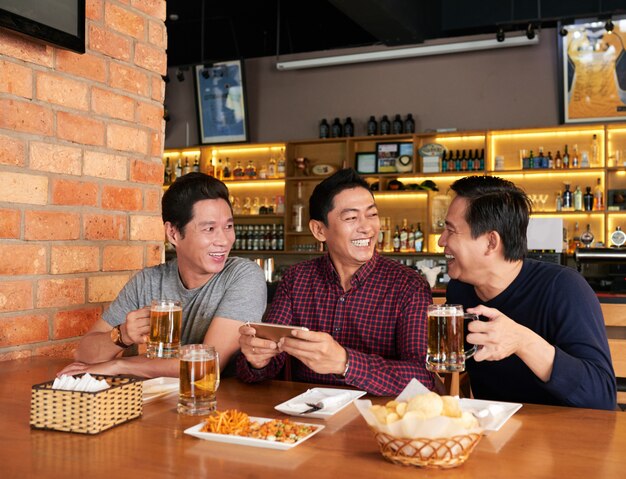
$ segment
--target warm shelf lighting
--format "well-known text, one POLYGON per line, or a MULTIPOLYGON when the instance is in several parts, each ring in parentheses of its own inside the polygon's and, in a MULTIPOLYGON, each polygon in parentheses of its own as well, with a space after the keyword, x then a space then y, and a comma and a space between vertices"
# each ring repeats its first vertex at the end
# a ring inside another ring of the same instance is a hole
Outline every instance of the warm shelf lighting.
POLYGON ((376 199, 391 200, 404 200, 412 198, 419 199, 423 200, 427 198, 428 193, 425 189, 421 191, 410 191, 412 192, 402 191, 397 192, 395 191, 377 191, 373 192, 376 199))
POLYGON ((286 182, 282 179, 270 179, 266 180, 241 180, 227 181, 226 184, 229 189, 240 187, 251 188, 283 187, 286 182))
POLYGON ((584 129, 579 129, 577 130, 571 130, 561 131, 557 130, 541 132, 515 133, 492 133, 491 135, 493 140, 517 140, 521 138, 553 137, 572 136, 579 136, 582 134, 597 134, 600 141, 604 135, 604 130, 584 129))
POLYGON ((254 147, 229 147, 215 148, 211 150, 213 155, 231 153, 229 154, 236 153, 264 152, 269 152, 273 150, 278 150, 286 147, 283 145, 270 145, 272 146, 254 147))
POLYGON ((435 137, 435 141, 442 141, 440 142, 447 141, 455 141, 453 142, 462 141, 484 141, 485 137, 485 135, 475 135, 473 136, 439 136, 435 137))

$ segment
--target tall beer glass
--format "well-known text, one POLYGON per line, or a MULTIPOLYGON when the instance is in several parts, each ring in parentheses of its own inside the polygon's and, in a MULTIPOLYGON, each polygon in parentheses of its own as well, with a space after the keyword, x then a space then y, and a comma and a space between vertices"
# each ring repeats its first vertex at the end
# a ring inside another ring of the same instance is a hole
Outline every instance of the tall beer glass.
POLYGON ((182 322, 182 306, 180 301, 165 299, 152 300, 150 315, 150 332, 147 347, 147 358, 177 358, 179 353, 180 341, 182 322))
POLYGON ((216 394, 220 381, 220 370, 218 354, 213 347, 205 344, 188 344, 181 347, 180 354, 180 384, 178 405, 177 409, 179 413, 190 415, 205 415, 215 410, 217 405, 216 394))
POLYGON ((433 304, 428 306, 428 344, 426 362, 427 369, 434 372, 445 373, 461 371, 465 371, 465 360, 474 355, 478 347, 474 346, 468 351, 464 351, 464 320, 477 320, 478 316, 474 314, 464 313, 461 305, 445 304, 433 304))

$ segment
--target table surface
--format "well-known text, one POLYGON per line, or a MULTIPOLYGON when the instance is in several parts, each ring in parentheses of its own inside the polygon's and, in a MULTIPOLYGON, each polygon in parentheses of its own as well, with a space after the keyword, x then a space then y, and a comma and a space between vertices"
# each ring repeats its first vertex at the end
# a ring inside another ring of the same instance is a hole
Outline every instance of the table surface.
MULTIPOLYGON (((301 445, 285 451, 226 444, 198 439, 183 433, 185 429, 201 422, 201 418, 178 415, 176 411, 176 393, 143 405, 143 416, 96 435, 30 429, 29 425, 31 385, 51 380, 67 360, 36 357, 0 363, 0 475, 3 479, 36 477, 40 478, 111 477, 115 475, 148 478, 172 477, 271 478, 278 476, 319 479, 328 477, 393 478, 421 474, 425 477, 468 478, 622 478, 626 476, 626 413, 525 404, 500 430, 483 437, 466 463, 453 470, 434 469, 415 471, 415 467, 392 464, 383 459, 371 431, 352 404, 328 420, 310 419, 304 421, 326 425, 324 429, 301 445)), ((287 417, 275 410, 274 406, 305 391, 310 385, 292 382, 274 381, 248 386, 234 378, 223 380, 218 393, 219 409, 236 408, 252 416, 282 418, 287 417)), ((377 403, 383 403, 389 398, 370 398, 377 403)))

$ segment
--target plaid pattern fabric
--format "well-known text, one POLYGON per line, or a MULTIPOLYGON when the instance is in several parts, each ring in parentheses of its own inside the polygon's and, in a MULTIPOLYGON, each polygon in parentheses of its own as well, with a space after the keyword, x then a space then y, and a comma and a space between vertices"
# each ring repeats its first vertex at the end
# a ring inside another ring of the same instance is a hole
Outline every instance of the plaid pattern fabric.
MULTIPOLYGON (((425 369, 427 334, 427 305, 433 301, 429 285, 417 272, 375 253, 372 259, 357 271, 351 281, 351 289, 346 292, 342 288, 337 274, 328 255, 295 265, 288 270, 278 288, 265 322, 305 326, 311 330, 327 332, 348 351, 349 368, 345 378, 334 375, 316 373, 297 360, 292 360, 292 378, 299 381, 336 385, 347 384, 377 395, 397 395, 414 376, 430 389, 434 387, 433 375, 425 369)), ((253 370, 242 355, 238 362, 238 375, 245 381, 253 382, 277 376, 284 364, 286 354, 281 354, 274 358, 268 366, 260 370, 253 370)))

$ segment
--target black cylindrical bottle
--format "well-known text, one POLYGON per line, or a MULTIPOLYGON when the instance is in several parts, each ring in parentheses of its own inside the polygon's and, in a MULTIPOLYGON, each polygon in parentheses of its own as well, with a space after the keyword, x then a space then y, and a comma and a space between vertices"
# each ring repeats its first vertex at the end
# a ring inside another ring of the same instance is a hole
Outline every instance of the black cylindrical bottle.
POLYGON ((387 115, 383 115, 383 116, 380 123, 380 131, 381 135, 386 135, 390 134, 391 130, 391 125, 387 115))
POLYGON ((392 123, 392 133, 395 134, 402 134, 403 132, 403 125, 400 114, 396 114, 394 119, 392 123))
POLYGON ((328 124, 326 119, 323 119, 320 124, 319 127, 319 138, 328 138, 330 129, 329 124, 328 124))
POLYGON ((370 136, 377 135, 378 133, 378 123, 375 118, 374 116, 370 116, 370 117, 367 124, 367 135, 370 136))
POLYGON ((331 126, 331 137, 334 138, 341 137, 343 132, 342 126, 340 122, 339 118, 335 118, 332 125, 331 126))
POLYGON ((592 187, 588 186, 586 188, 586 192, 583 196, 583 200, 584 208, 585 211, 592 211, 593 207, 594 197, 592 193, 591 192, 591 188, 592 187))
POLYGON ((413 118, 411 113, 409 113, 406 118, 404 122, 404 133, 414 133, 415 131, 415 122, 413 118))
POLYGON ((349 137, 355 136, 354 135, 354 125, 351 119, 351 117, 347 117, 345 121, 343 126, 343 130, 344 136, 349 137))

